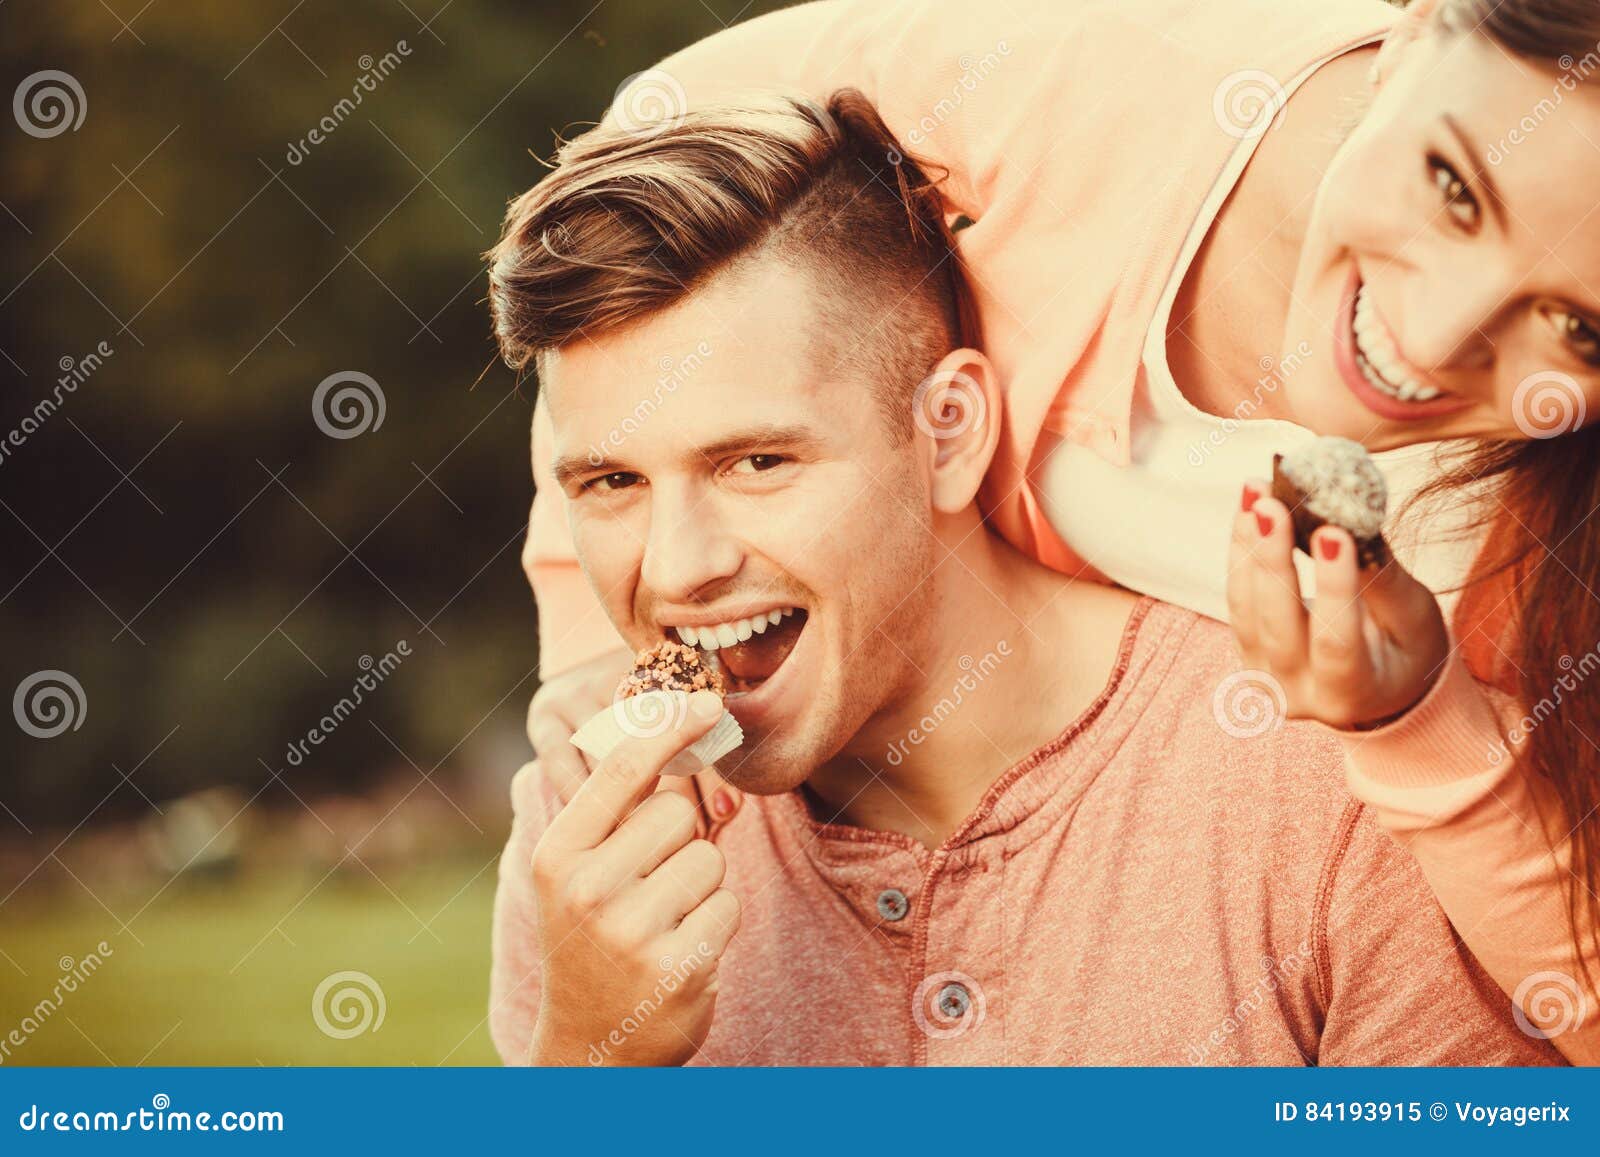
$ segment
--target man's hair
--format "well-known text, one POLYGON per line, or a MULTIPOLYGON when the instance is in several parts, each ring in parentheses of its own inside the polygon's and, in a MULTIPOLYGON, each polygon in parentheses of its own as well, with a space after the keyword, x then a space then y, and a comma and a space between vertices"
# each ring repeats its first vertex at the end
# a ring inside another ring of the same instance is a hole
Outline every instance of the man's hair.
POLYGON ((490 305, 502 357, 519 372, 581 336, 599 336, 676 304, 717 273, 758 252, 778 256, 811 273, 820 306, 819 352, 866 374, 898 433, 910 437, 912 391, 944 353, 978 341, 975 318, 938 192, 919 164, 904 154, 864 95, 843 89, 823 107, 803 98, 759 97, 690 111, 678 118, 641 127, 613 119, 559 147, 553 173, 511 203, 500 242, 488 252, 490 305))

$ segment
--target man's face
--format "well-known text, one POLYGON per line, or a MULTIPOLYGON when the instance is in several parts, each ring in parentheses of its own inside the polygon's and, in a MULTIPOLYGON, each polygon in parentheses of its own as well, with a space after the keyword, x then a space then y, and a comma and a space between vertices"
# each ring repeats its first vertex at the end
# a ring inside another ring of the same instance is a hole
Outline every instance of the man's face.
POLYGON ((716 656, 733 689, 727 704, 746 732, 746 742, 718 768, 734 785, 763 794, 790 790, 842 750, 869 719, 915 680, 933 630, 935 586, 923 582, 937 565, 927 473, 918 443, 897 444, 869 380, 839 364, 835 351, 873 337, 869 317, 858 332, 822 340, 811 277, 763 254, 720 274, 673 308, 596 339, 579 338, 548 359, 542 379, 554 425, 557 476, 566 495, 577 555, 615 625, 632 646, 646 648, 665 638, 693 640, 716 656))

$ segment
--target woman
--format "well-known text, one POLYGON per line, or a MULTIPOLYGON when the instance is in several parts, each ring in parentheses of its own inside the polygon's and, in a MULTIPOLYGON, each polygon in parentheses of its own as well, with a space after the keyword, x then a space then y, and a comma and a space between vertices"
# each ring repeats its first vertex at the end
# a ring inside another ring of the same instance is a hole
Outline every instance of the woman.
MULTIPOLYGON (((1600 303, 1574 270, 1600 269, 1600 223, 1587 196, 1600 169, 1600 87, 1579 83, 1600 65, 1600 8, 1577 0, 1419 0, 1401 17, 1376 0, 1231 0, 1202 7, 1173 0, 1010 2, 1006 5, 814 3, 729 29, 633 79, 610 114, 640 124, 713 94, 767 84, 863 89, 910 151, 950 173, 942 186, 951 211, 973 219, 960 238, 990 354, 1009 388, 1003 447, 984 494, 992 525, 1023 549, 1058 569, 1106 579, 1232 621, 1245 658, 1292 714, 1333 725, 1348 751, 1351 788, 1411 847, 1460 933, 1526 1018, 1574 1060, 1600 1059, 1600 1017, 1590 1018, 1600 831, 1600 710, 1560 688, 1576 653, 1600 642, 1600 607, 1585 587, 1600 555, 1595 437, 1582 418, 1600 404, 1600 303), (1401 566, 1360 574, 1348 534, 1320 531, 1311 560, 1294 558, 1285 507, 1265 495, 1269 457, 1320 434, 1343 434, 1377 451, 1394 490, 1429 515, 1394 533, 1401 566), (1465 584, 1450 634, 1434 596, 1465 584), (1500 717, 1533 718, 1505 744, 1500 717)), ((542 486, 525 557, 541 604, 543 667, 554 673, 615 644, 563 542, 554 489, 542 486)), ((564 743, 575 723, 607 699, 619 660, 613 655, 547 684, 530 711, 530 736, 553 778, 584 774, 564 743)), ((735 801, 721 788, 707 803, 724 820, 735 801)), ((535 475, 547 465, 536 420, 535 475)))

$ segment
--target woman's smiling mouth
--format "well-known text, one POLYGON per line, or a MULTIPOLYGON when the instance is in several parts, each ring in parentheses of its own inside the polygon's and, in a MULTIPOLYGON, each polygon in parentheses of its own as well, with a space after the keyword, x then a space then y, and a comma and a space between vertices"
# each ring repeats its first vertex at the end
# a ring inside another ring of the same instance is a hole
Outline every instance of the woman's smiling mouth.
POLYGON ((1334 362, 1348 388, 1367 408, 1387 420, 1412 421, 1454 412, 1471 404, 1469 399, 1453 395, 1426 381, 1401 355, 1394 337, 1378 311, 1357 271, 1352 267, 1336 325, 1334 362))

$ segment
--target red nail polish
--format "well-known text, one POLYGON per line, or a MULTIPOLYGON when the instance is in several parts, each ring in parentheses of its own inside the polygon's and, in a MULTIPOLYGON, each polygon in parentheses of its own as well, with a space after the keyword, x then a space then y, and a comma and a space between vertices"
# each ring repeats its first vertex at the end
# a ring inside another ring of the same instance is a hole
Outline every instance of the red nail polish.
POLYGON ((731 800, 725 791, 718 789, 710 798, 711 812, 716 819, 724 819, 731 815, 733 809, 731 800))
POLYGON ((1273 528, 1273 520, 1270 515, 1257 512, 1256 519, 1259 534, 1263 537, 1269 536, 1273 528))
POLYGON ((1336 538, 1328 534, 1319 538, 1319 550, 1323 559, 1330 562, 1335 560, 1339 557, 1341 549, 1341 542, 1336 538))
POLYGON ((1246 484, 1243 489, 1241 500, 1241 512, 1249 512, 1260 497, 1260 492, 1256 490, 1253 486, 1246 484))

